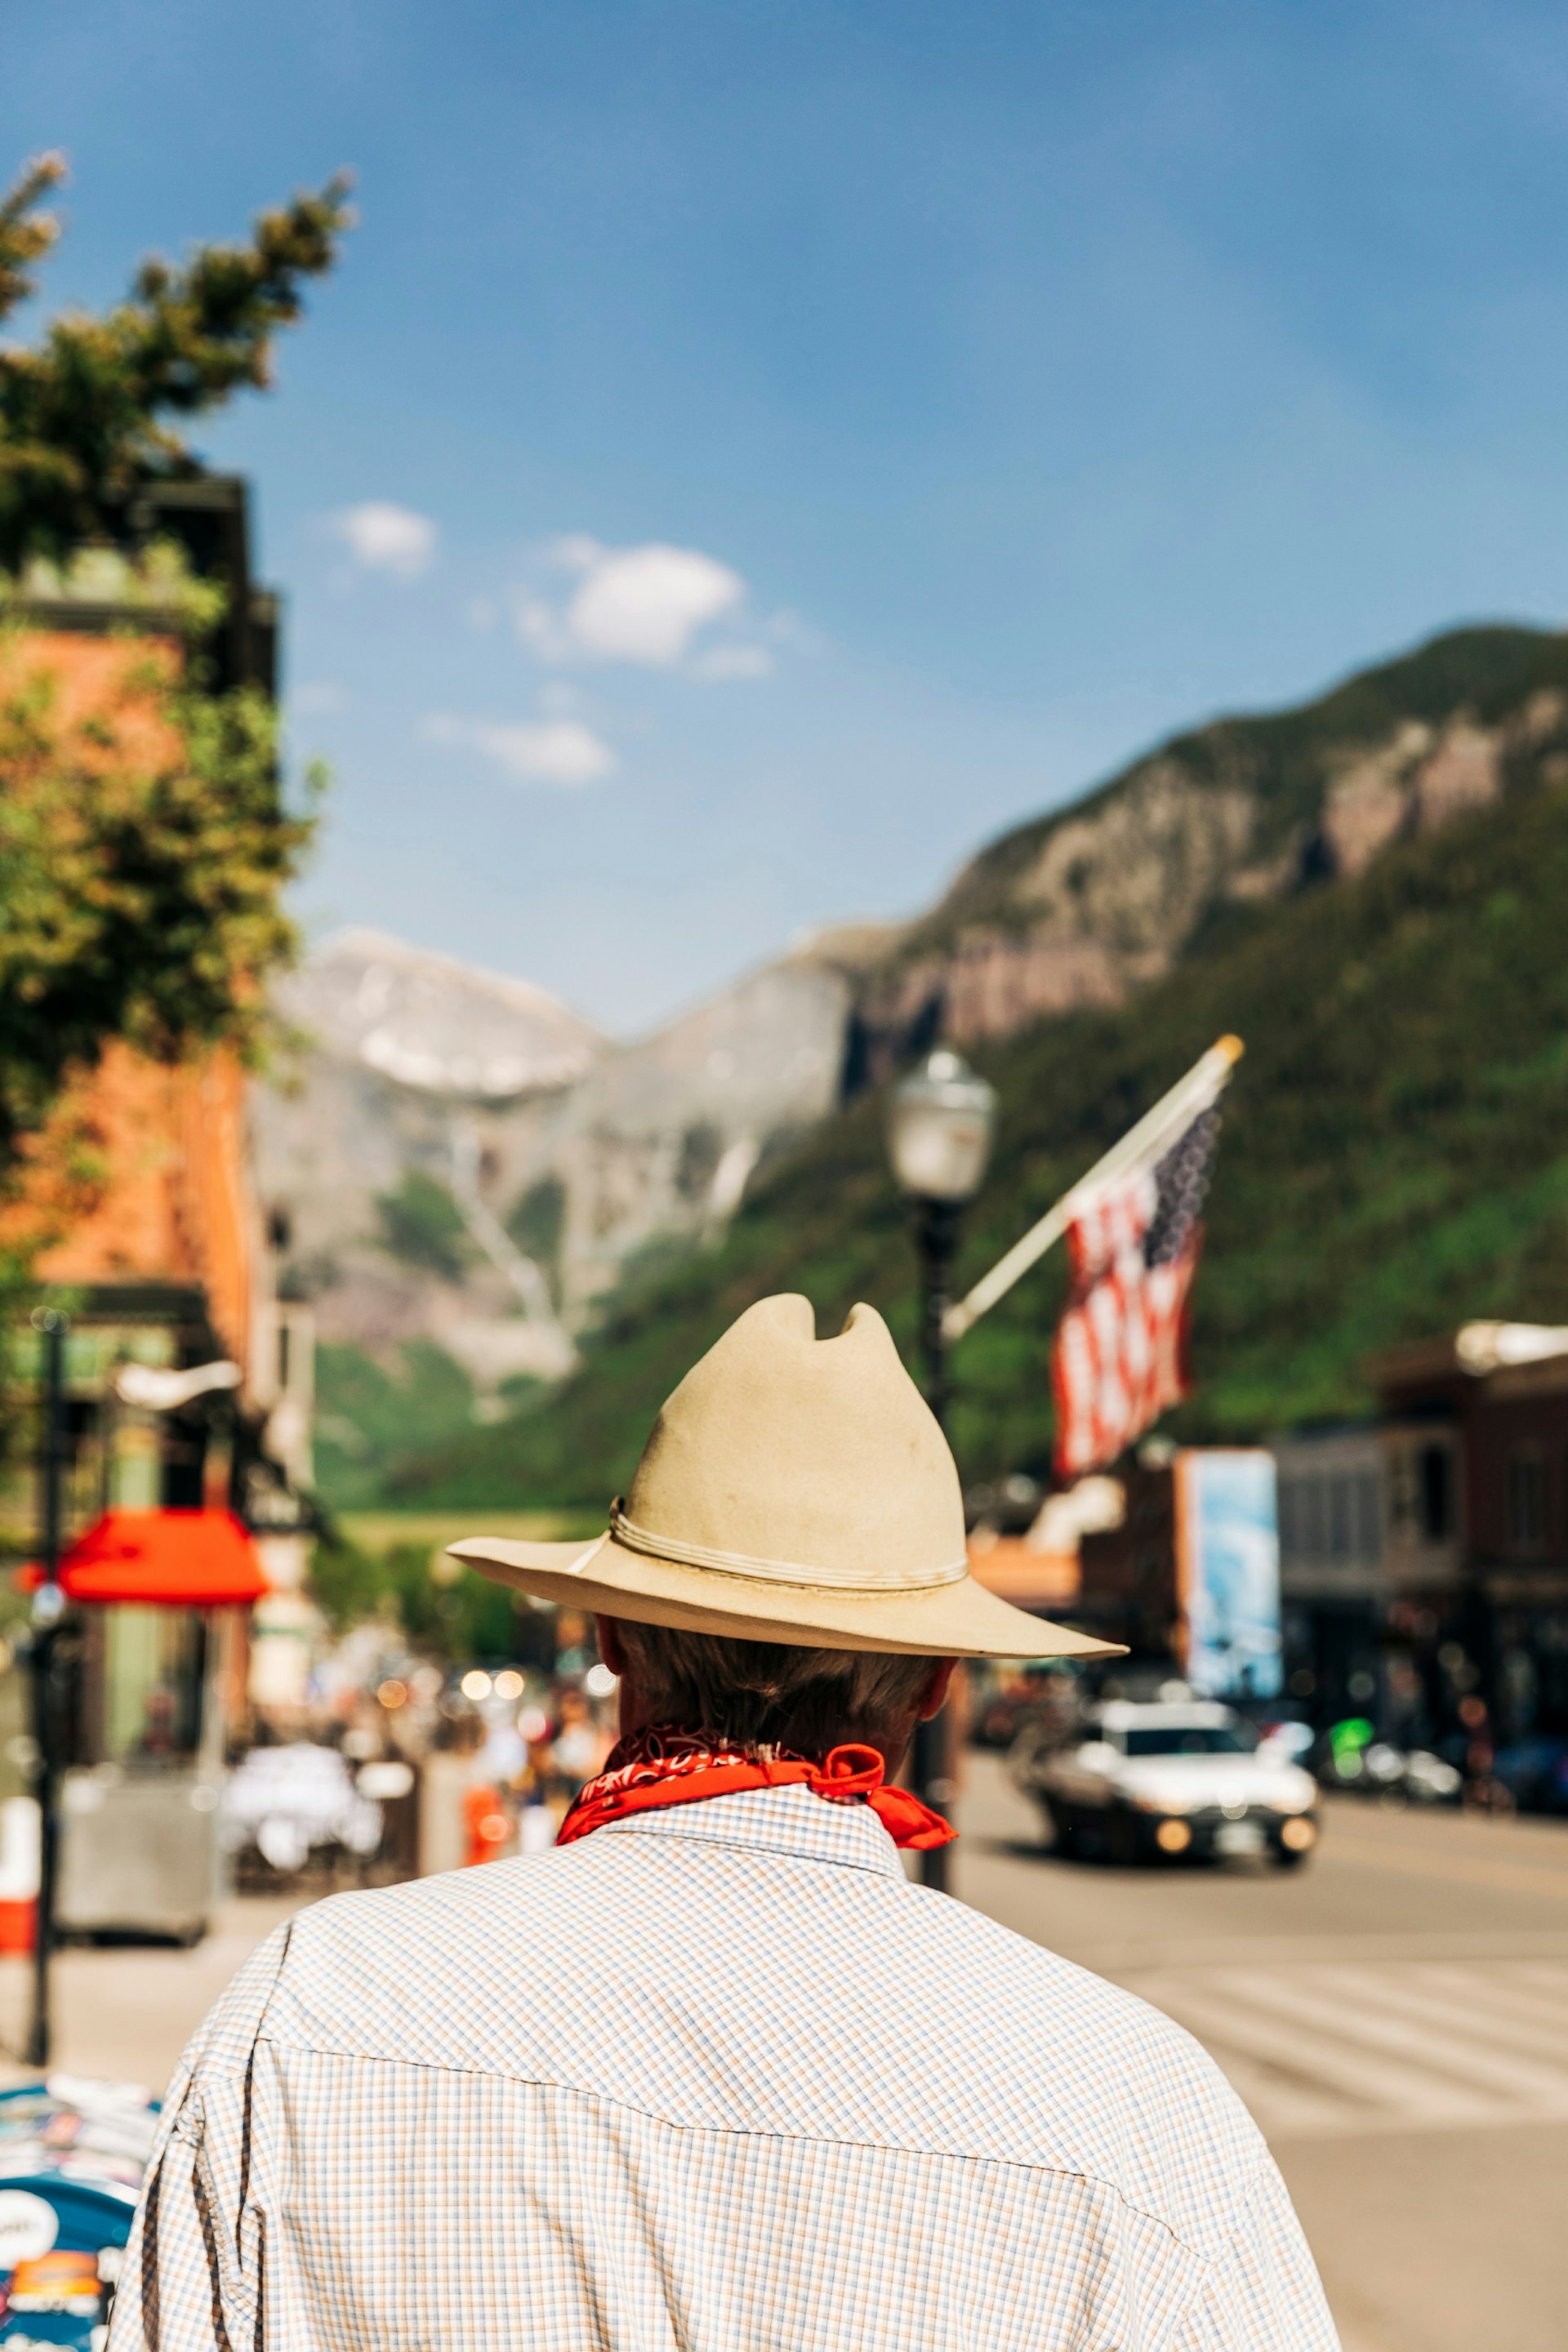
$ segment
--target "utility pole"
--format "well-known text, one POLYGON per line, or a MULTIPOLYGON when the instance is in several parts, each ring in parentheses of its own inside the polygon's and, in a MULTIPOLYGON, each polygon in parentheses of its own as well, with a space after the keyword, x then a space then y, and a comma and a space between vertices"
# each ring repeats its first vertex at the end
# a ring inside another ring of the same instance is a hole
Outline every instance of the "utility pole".
MULTIPOLYGON (((921 1267, 922 1353, 925 1399, 939 1424, 945 1429, 949 1399, 947 1343, 944 1325, 950 1302, 951 1271, 957 1247, 961 1204, 950 1200, 922 1196, 916 1203, 916 1238, 921 1267)), ((950 1813, 954 1795, 952 1750, 953 1728, 946 1706, 933 1717, 917 1724, 913 1741, 912 1777, 917 1793, 937 1811, 950 1813)), ((939 1846, 922 1851, 918 1858, 921 1883, 941 1892, 949 1891, 948 1848, 939 1846)))
POLYGON ((57 1654, 65 1600, 58 1579, 63 1531, 63 1479, 66 1443, 64 1402, 64 1352, 69 1318, 58 1308, 39 1307, 31 1318, 41 1341, 40 1510, 40 1562, 44 1578, 34 1596, 30 1648, 35 1753, 34 1787, 39 1819, 39 1883, 35 1920, 32 2014, 25 2057, 28 2064, 47 2069, 51 2055, 50 1969, 54 1936, 59 1842, 57 1654))

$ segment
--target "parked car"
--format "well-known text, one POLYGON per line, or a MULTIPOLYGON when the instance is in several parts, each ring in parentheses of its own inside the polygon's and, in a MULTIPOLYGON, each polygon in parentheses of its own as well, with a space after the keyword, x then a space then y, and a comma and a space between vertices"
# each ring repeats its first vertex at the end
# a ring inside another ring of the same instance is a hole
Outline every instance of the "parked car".
POLYGON ((1533 1737, 1498 1748, 1494 1763, 1494 1772, 1521 1811, 1561 1814, 1568 1811, 1568 1742, 1549 1737, 1533 1737))
POLYGON ((1405 1749, 1375 1738, 1373 1725, 1364 1718, 1353 1717, 1333 1724, 1317 1743, 1315 1769, 1323 1789, 1373 1797, 1388 1804, 1458 1803, 1464 1778, 1455 1765, 1426 1748, 1405 1749))
POLYGON ((369 1790, 357 1782, 345 1758, 336 1750, 305 1742, 251 1749, 230 1772, 224 1790, 222 1820, 225 1844, 240 1866, 258 1857, 269 1874, 286 1878, 299 1874, 312 1858, 342 1852, 361 1861, 375 1853, 383 1836, 384 1816, 374 1796, 376 1767, 363 1768, 372 1776, 369 1790))
POLYGON ((1223 1704, 1198 1701, 1153 1703, 1110 1701, 1093 1711, 1085 1727, 1087 1736, 1058 1748, 1044 1747, 1022 1734, 1009 1760, 1016 1782, 1042 1807, 1064 1855, 1100 1853, 1126 1862, 1258 1855, 1288 1869, 1302 1864, 1317 1842, 1317 1783, 1276 1742, 1261 1742, 1252 1726, 1223 1704))

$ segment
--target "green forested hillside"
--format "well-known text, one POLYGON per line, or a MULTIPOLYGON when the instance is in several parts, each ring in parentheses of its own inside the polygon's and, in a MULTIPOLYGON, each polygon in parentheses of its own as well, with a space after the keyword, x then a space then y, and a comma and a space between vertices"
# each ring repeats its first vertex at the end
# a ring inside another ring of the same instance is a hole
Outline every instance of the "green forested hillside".
MULTIPOLYGON (((1196 1392, 1176 1424, 1195 1434, 1238 1436, 1366 1406, 1362 1368, 1368 1351, 1479 1315, 1568 1321, 1568 792, 1538 784, 1429 838, 1388 850, 1363 877, 1235 914, 1226 939, 1118 1010, 1048 1022, 984 1057, 1003 1101, 994 1171, 970 1219, 961 1277, 974 1277, 1216 1034, 1236 1029, 1249 1049, 1231 1090, 1195 1308, 1196 1392)), ((905 1343, 912 1333, 911 1255, 883 1158, 880 1105, 872 1099, 824 1128, 756 1189, 721 1245, 617 1302, 574 1380, 531 1412, 466 1435, 405 1467, 404 1498, 467 1505, 601 1502, 623 1484, 660 1398, 736 1312, 769 1290, 805 1290, 826 1331, 858 1297, 879 1305, 905 1343)), ((954 1441, 972 1475, 1045 1464, 1050 1439, 1048 1346, 1061 1286, 1060 1254, 1029 1276, 956 1350, 954 1441)))

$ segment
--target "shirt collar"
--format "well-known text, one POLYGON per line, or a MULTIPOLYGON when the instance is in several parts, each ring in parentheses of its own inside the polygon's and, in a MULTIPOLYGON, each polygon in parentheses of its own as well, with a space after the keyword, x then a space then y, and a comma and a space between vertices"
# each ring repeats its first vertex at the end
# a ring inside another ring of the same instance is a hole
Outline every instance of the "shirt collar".
POLYGON ((876 1814, 864 1803, 828 1801, 798 1785, 740 1791, 671 1807, 637 1812, 601 1826, 584 1844, 613 1837, 658 1837, 742 1848, 875 1872, 902 1880, 904 1872, 899 1851, 876 1814))

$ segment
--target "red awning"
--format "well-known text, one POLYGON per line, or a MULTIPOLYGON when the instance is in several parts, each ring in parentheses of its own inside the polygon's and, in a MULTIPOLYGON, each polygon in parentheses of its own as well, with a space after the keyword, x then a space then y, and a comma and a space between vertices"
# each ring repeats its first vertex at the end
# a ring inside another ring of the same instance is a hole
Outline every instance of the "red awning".
MULTIPOLYGON (((253 1603, 269 1591, 251 1537, 236 1516, 226 1509, 110 1510, 68 1549, 61 1560, 60 1583, 68 1600, 85 1602, 117 1602, 205 1608, 253 1603)), ((38 1565, 31 1562, 18 1579, 26 1590, 36 1590, 44 1580, 38 1565)))

